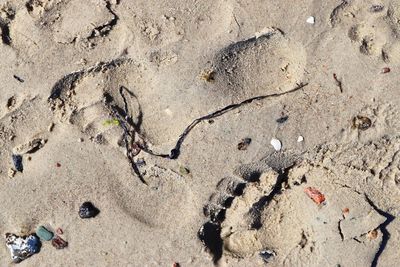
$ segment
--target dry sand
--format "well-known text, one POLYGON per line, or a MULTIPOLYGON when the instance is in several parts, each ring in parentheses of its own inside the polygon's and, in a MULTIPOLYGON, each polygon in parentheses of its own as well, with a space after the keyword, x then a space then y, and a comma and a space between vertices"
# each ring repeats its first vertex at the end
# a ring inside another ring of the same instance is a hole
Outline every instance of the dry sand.
MULTIPOLYGON (((298 266, 395 266, 399 265, 398 241, 400 237, 400 168, 399 72, 400 62, 400 0, 275 1, 195 0, 158 1, 154 0, 0 0, 0 188, 0 233, 29 234, 42 224, 52 230, 62 227, 69 247, 59 251, 44 241, 41 252, 22 262, 19 266, 171 266, 175 262, 185 266, 264 266, 298 266), (101 211, 97 217, 84 220, 77 215, 83 201, 92 201, 101 211), (243 103, 196 122, 182 141, 179 150, 172 151, 179 137, 193 120, 242 101, 243 103), (304 191, 307 187, 314 187, 325 195, 325 202, 317 206, 304 191), (24 171, 13 173, 12 153, 22 154, 24 171), (282 151, 275 151, 270 142, 273 137, 283 144, 282 151), (238 143, 244 138, 252 138, 246 149, 238 150, 238 143), (314 24, 305 22, 311 15, 316 19, 314 24)), ((9 266, 11 258, 5 243, 0 243, 0 266, 9 266)))

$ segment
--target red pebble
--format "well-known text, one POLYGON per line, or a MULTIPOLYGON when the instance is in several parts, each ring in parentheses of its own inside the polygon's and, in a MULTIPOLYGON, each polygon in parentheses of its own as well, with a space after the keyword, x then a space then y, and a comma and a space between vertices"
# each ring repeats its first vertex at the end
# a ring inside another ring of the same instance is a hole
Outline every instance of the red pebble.
POLYGON ((56 163, 56 167, 61 167, 61 164, 60 163, 56 163))
POLYGON ((180 267, 180 264, 176 262, 174 264, 173 262, 173 267, 180 267))
POLYGON ((392 70, 388 67, 386 67, 382 69, 382 73, 388 73, 392 70))
POLYGON ((56 231, 57 234, 62 235, 63 234, 63 230, 61 228, 57 228, 56 231))
POLYGON ((315 188, 311 187, 308 187, 304 189, 304 191, 315 203, 319 205, 325 201, 325 197, 320 191, 315 188))
POLYGON ((62 249, 68 246, 68 242, 62 239, 60 236, 56 235, 52 240, 52 245, 57 249, 62 249))

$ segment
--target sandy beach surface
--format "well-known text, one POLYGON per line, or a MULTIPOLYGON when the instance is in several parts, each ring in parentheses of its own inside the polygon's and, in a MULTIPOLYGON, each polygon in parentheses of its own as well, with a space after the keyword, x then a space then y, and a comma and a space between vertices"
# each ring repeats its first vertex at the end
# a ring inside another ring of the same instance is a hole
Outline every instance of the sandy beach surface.
POLYGON ((35 233, 40 225, 57 234, 69 244, 65 249, 55 249, 51 241, 42 240, 40 252, 20 262, 19 266, 390 266, 399 266, 400 212, 400 74, 400 0, 314 0, 284 1, 262 0, 0 0, 0 266, 14 266, 6 241, 6 233, 24 236, 35 233), (89 200, 100 212, 95 217, 83 219, 79 216, 80 205, 89 200))

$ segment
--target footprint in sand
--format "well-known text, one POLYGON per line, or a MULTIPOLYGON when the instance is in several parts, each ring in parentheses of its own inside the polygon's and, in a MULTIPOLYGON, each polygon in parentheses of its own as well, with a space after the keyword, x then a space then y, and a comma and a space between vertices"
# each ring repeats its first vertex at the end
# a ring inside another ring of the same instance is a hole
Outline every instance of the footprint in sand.
POLYGON ((164 168, 154 164, 147 164, 139 168, 144 178, 148 185, 146 190, 137 190, 137 186, 133 185, 127 181, 113 182, 111 183, 117 204, 127 215, 144 224, 149 227, 165 229, 167 227, 173 227, 175 228, 187 223, 187 218, 192 216, 193 210, 190 203, 193 201, 193 194, 184 177, 170 169, 164 168), (142 206, 137 204, 142 202, 142 206))
POLYGON ((368 1, 368 5, 363 1, 358 0, 350 2, 344 1, 334 9, 331 15, 331 25, 334 27, 347 25, 351 25, 348 31, 348 36, 357 48, 359 52, 365 55, 370 56, 375 59, 380 59, 387 63, 400 64, 400 26, 398 22, 400 18, 400 5, 394 1, 391 1, 385 5, 378 4, 373 1, 368 1))
POLYGON ((214 64, 213 68, 215 72, 213 85, 210 90, 226 97, 231 97, 235 100, 253 97, 260 95, 265 95, 274 92, 280 92, 292 89, 298 83, 302 82, 306 60, 306 54, 302 46, 294 44, 288 39, 284 35, 280 30, 273 28, 267 28, 258 36, 242 41, 231 44, 218 52, 214 59, 214 64))
POLYGON ((390 171, 384 167, 391 158, 397 160, 398 140, 381 140, 366 146, 327 146, 309 154, 301 161, 283 154, 274 154, 258 162, 241 166, 235 172, 238 178, 223 178, 205 207, 205 214, 209 220, 199 229, 199 237, 213 255, 215 264, 222 259, 229 264, 251 263, 266 261, 279 266, 319 266, 328 264, 345 266, 350 265, 368 265, 379 260, 382 244, 387 242, 386 225, 392 222, 393 216, 379 210, 380 197, 393 201, 393 187, 389 196, 379 196, 375 194, 381 187, 380 173, 389 172, 390 184, 396 180, 396 167, 390 166, 390 171), (326 201, 322 204, 316 205, 303 190, 309 186, 319 189, 325 195, 326 201), (369 156, 372 148, 381 147, 382 156, 380 163, 369 156), (372 174, 368 167, 379 167, 372 174), (287 161, 281 165, 273 165, 283 159, 287 161), (364 162, 365 167, 356 165, 364 162), (369 198, 373 195, 374 201, 369 198))
MULTIPOLYGON (((133 93, 125 93, 123 99, 119 92, 119 87, 115 87, 120 75, 124 75, 126 69, 130 69, 130 78, 135 75, 140 76, 140 71, 131 59, 122 59, 99 64, 91 68, 67 75, 54 86, 49 97, 49 103, 54 114, 62 122, 68 122, 79 128, 82 133, 90 137, 95 142, 116 147, 124 147, 123 141, 121 141, 123 132, 121 128, 116 125, 108 125, 103 122, 114 118, 106 102, 111 101, 117 110, 125 110, 125 104, 129 112, 128 116, 132 118, 134 124, 140 128, 142 116, 141 104, 133 93)), ((175 221, 174 225, 180 225, 182 216, 188 216, 192 193, 182 176, 170 169, 153 164, 137 164, 148 188, 139 192, 136 190, 137 184, 132 184, 135 179, 127 181, 124 179, 120 181, 110 181, 110 186, 113 190, 117 204, 126 214, 150 227, 161 228, 175 221), (146 203, 141 206, 136 203, 146 203)), ((120 150, 125 153, 124 149, 120 150)))
POLYGON ((87 1, 71 0, 62 2, 50 0, 30 0, 25 5, 29 14, 41 24, 46 25, 50 25, 52 29, 54 40, 59 43, 66 43, 66 44, 74 42, 78 39, 88 39, 108 34, 112 29, 116 22, 117 18, 115 14, 112 10, 112 4, 108 1, 91 0, 87 1))

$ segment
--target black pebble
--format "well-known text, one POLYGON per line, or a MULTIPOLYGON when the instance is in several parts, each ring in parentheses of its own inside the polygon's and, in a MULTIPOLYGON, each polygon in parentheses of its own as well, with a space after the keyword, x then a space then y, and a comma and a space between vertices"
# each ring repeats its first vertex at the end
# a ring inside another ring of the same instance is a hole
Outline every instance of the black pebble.
POLYGON ((281 124, 282 123, 286 122, 288 120, 288 116, 284 116, 276 120, 276 122, 281 124))
POLYGON ((22 172, 23 170, 22 160, 22 156, 20 155, 12 155, 12 158, 14 166, 17 171, 22 172))
POLYGON ((83 219, 88 218, 92 218, 98 215, 100 211, 90 202, 85 202, 80 206, 79 211, 79 216, 83 219))

